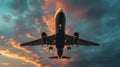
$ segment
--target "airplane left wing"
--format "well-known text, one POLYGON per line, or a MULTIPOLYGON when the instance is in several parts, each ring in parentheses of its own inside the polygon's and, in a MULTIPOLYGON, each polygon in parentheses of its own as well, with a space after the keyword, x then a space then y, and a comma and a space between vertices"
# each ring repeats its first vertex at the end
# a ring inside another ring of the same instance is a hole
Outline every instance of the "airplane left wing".
POLYGON ((43 38, 32 41, 21 44, 20 46, 30 46, 43 45, 55 45, 54 39, 55 35, 50 36, 44 37, 45 42, 41 39, 43 38))
POLYGON ((21 44, 20 46, 33 46, 42 44, 42 40, 41 39, 37 39, 37 40, 32 41, 21 44))
POLYGON ((92 46, 99 46, 99 44, 89 41, 78 38, 78 39, 75 43, 74 38, 74 36, 66 35, 65 34, 65 38, 66 40, 65 45, 75 45, 73 44, 79 45, 92 46))

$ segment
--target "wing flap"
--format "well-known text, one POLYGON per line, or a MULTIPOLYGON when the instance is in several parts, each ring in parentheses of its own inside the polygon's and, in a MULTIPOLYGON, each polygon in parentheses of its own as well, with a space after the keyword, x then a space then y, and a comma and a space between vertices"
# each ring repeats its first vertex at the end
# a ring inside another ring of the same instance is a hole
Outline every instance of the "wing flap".
POLYGON ((81 39, 79 39, 78 42, 78 44, 80 44, 88 46, 100 46, 98 45, 100 44, 89 41, 81 39))
POLYGON ((98 45, 100 44, 96 43, 82 39, 79 38, 77 42, 78 43, 74 43, 74 39, 73 36, 67 35, 65 37, 66 40, 65 45, 79 45, 92 46, 100 46, 98 45))
POLYGON ((43 45, 55 45, 54 39, 55 35, 51 35, 53 36, 48 36, 44 39, 46 39, 46 42, 43 42, 42 39, 39 39, 32 41, 21 44, 20 46, 30 46, 43 45))
POLYGON ((42 44, 42 43, 41 39, 37 39, 39 40, 36 40, 24 43, 19 46, 33 46, 42 44))

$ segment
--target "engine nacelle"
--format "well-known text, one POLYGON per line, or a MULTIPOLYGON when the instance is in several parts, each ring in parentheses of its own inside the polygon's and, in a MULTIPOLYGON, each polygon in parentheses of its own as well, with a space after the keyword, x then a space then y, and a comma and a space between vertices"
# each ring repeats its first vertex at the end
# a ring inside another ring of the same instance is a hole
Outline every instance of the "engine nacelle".
POLYGON ((75 32, 73 36, 73 39, 75 43, 77 43, 79 38, 79 33, 77 32, 75 32))
POLYGON ((43 43, 46 43, 47 39, 46 41, 47 34, 44 32, 41 33, 41 38, 43 43))
POLYGON ((42 37, 46 37, 48 35, 44 32, 42 32, 41 35, 42 37))

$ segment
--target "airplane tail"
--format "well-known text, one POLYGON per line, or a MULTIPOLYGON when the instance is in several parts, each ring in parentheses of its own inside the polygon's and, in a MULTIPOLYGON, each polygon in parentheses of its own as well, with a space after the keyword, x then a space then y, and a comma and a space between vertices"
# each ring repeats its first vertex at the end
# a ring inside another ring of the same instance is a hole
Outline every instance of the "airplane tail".
POLYGON ((67 56, 63 56, 60 58, 57 56, 51 56, 53 57, 49 57, 49 59, 70 59, 72 58, 67 56))

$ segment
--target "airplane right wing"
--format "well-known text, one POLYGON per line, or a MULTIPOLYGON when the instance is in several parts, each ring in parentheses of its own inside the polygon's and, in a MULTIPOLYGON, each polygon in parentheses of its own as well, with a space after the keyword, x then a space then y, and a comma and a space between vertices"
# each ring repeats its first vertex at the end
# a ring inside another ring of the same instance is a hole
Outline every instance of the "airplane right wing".
POLYGON ((43 45, 55 45, 54 39, 55 35, 50 36, 44 37, 44 39, 40 38, 42 39, 39 39, 32 41, 21 44, 20 46, 30 46, 43 45))
POLYGON ((79 45, 92 46, 99 46, 99 44, 89 41, 82 39, 78 38, 76 42, 75 41, 74 36, 66 35, 65 34, 66 40, 65 45, 75 45, 73 44, 79 45))

